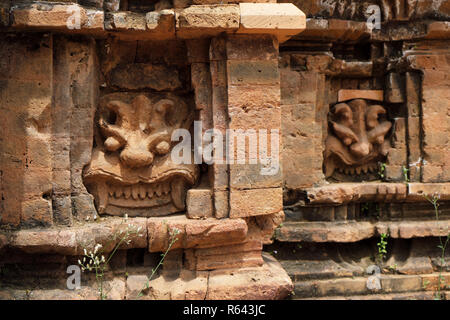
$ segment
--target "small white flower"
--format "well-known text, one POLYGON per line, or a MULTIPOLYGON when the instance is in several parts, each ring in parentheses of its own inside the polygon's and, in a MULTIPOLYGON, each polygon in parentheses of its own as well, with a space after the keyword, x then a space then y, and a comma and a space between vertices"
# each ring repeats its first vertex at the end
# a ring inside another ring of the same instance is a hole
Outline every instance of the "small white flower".
POLYGON ((94 249, 94 254, 98 252, 98 250, 102 248, 102 245, 101 244, 97 244, 94 249))

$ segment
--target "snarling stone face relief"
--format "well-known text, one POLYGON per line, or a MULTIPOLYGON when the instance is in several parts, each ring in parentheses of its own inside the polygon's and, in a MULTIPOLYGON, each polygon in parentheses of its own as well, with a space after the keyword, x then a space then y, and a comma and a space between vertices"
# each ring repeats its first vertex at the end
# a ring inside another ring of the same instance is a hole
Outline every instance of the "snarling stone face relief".
POLYGON ((173 130, 181 128, 189 129, 193 120, 193 113, 181 99, 172 95, 153 95, 130 93, 115 93, 104 96, 100 101, 96 119, 97 129, 94 148, 91 163, 85 168, 83 177, 88 190, 94 195, 98 212, 114 215, 147 216, 159 216, 181 211, 185 208, 185 198, 187 187, 195 183, 199 174, 199 168, 193 164, 177 164, 172 161, 170 152, 175 142, 171 142, 171 137, 173 130))
POLYGON ((341 180, 341 178, 345 180, 345 176, 350 177, 349 181, 356 177, 368 178, 378 171, 378 162, 383 160, 389 149, 389 141, 384 138, 391 128, 392 124, 386 117, 386 110, 383 106, 376 104, 369 105, 364 99, 356 99, 348 102, 336 104, 331 110, 329 117, 329 134, 326 140, 324 156, 324 168, 326 177, 334 176, 341 180))

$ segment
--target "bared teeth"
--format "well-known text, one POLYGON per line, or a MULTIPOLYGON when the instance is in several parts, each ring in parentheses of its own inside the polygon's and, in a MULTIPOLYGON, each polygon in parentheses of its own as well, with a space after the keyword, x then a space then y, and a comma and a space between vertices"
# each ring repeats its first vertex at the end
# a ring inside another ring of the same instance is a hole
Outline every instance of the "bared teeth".
POLYGON ((139 185, 137 184, 135 184, 131 186, 131 193, 132 197, 134 200, 138 200, 139 194, 139 185))
POLYGON ((139 198, 142 200, 146 198, 147 192, 145 186, 143 184, 139 184, 139 198))
POLYGON ((158 184, 150 184, 140 183, 132 185, 123 186, 113 185, 108 187, 106 194, 117 199, 124 197, 125 199, 129 199, 130 197, 135 200, 143 200, 147 198, 151 199, 156 196, 159 197, 169 194, 171 190, 171 182, 165 182, 158 184))
POLYGON ((165 181, 162 185, 163 194, 165 194, 165 195, 169 193, 170 191, 170 183, 166 182, 165 181))
POLYGON ((131 188, 130 186, 126 186, 125 188, 124 186, 123 192, 125 199, 129 199, 131 195, 131 188))
POLYGON ((162 186, 163 185, 160 184, 156 185, 156 193, 159 198, 162 194, 162 186))
POLYGON ((152 199, 151 198, 153 197, 154 191, 152 186, 151 185, 147 185, 146 189, 147 189, 148 198, 152 199))

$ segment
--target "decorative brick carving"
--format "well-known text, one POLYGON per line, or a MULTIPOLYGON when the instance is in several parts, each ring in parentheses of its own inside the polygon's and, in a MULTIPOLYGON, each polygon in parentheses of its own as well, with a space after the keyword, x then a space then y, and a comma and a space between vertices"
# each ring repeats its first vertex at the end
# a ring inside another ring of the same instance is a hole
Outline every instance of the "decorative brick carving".
POLYGON ((114 215, 122 215, 126 213, 131 216, 159 216, 184 210, 187 187, 195 183, 199 174, 197 166, 193 164, 177 164, 172 161, 170 153, 172 149, 171 135, 174 130, 180 128, 189 129, 193 120, 193 114, 187 104, 178 97, 171 95, 154 95, 130 93, 115 93, 104 96, 101 100, 96 119, 98 128, 95 138, 95 145, 91 162, 84 172, 84 180, 90 192, 94 195, 99 213, 106 213, 114 215))
POLYGON ((365 179, 370 178, 371 173, 377 172, 378 168, 378 162, 384 159, 388 152, 389 148, 389 140, 385 139, 392 126, 391 122, 387 120, 386 115, 387 111, 384 107, 378 104, 371 104, 367 101, 362 99, 355 99, 348 102, 336 104, 331 110, 329 117, 329 134, 326 140, 324 156, 324 168, 326 177, 333 177, 339 180, 352 180, 357 176, 364 177, 365 179), (334 173, 338 170, 338 174, 334 173))

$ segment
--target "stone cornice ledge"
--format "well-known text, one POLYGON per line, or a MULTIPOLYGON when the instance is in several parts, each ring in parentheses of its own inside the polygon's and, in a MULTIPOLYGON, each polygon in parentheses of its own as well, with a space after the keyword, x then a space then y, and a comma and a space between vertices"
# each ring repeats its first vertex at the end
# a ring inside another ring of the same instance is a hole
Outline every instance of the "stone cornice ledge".
POLYGON ((354 202, 378 201, 385 202, 424 202, 428 200, 424 196, 430 197, 434 195, 439 195, 440 200, 445 201, 450 200, 450 183, 405 183, 399 182, 395 183, 383 182, 367 182, 363 183, 339 183, 331 184, 319 187, 305 189, 308 203, 314 205, 318 204, 325 205, 339 205, 354 202))
POLYGON ((391 238, 400 239, 406 239, 430 237, 446 236, 450 227, 450 220, 440 220, 437 224, 436 220, 419 220, 415 221, 381 221, 377 222, 361 221, 344 221, 322 222, 304 222, 290 221, 283 223, 282 227, 276 230, 275 239, 281 242, 315 242, 324 243, 328 242, 345 243, 357 242, 363 240, 378 237, 383 233, 389 233, 391 238))
POLYGON ((248 239, 248 226, 244 219, 239 218, 235 219, 188 219, 184 214, 178 215, 146 218, 140 217, 127 218, 126 222, 123 218, 107 216, 92 222, 76 222, 71 226, 55 226, 47 228, 39 228, 16 230, 0 230, 0 253, 5 249, 17 249, 30 254, 41 253, 71 255, 82 255, 84 249, 93 250, 96 244, 102 244, 104 252, 111 252, 119 240, 121 232, 125 231, 128 224, 134 229, 140 228, 141 232, 131 234, 128 243, 122 245, 120 249, 146 248, 151 252, 164 252, 167 248, 170 241, 169 229, 177 228, 179 232, 177 237, 178 241, 173 244, 172 249, 186 248, 208 248, 215 247, 219 243, 224 246, 245 243, 248 239))
POLYGON ((38 30, 77 34, 90 34, 102 37, 112 33, 120 37, 128 38, 161 40, 178 38, 189 39, 216 36, 222 33, 265 34, 273 34, 282 42, 303 31, 306 27, 306 18, 304 13, 291 3, 249 3, 214 5, 194 5, 181 9, 168 9, 145 13, 127 12, 106 12, 96 9, 88 9, 76 4, 44 4, 33 3, 26 5, 13 5, 10 10, 9 21, 4 21, 0 24, 7 25, 5 31, 34 31, 38 30))

